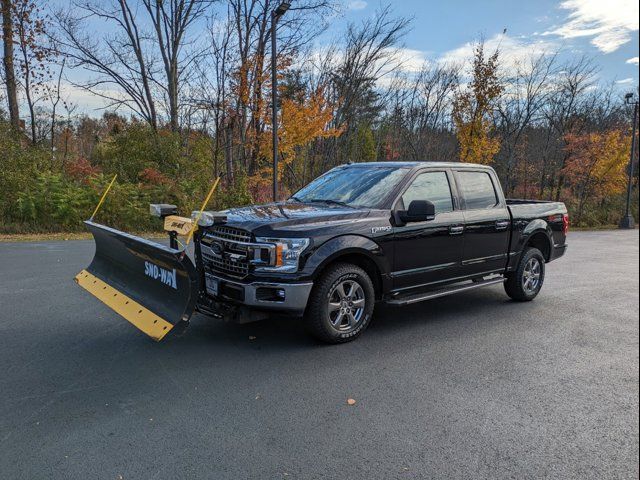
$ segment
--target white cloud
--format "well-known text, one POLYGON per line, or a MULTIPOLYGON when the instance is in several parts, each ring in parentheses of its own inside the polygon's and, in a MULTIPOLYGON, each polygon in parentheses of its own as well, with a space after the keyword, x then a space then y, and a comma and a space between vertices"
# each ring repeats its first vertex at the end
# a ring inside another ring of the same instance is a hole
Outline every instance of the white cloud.
POLYGON ((424 65, 426 61, 425 52, 419 50, 406 48, 396 48, 387 50, 393 66, 398 70, 408 73, 418 73, 424 65))
MULTIPOLYGON (((525 39, 508 37, 506 34, 499 34, 485 41, 484 45, 486 54, 491 55, 497 48, 499 52, 500 63, 504 69, 512 69, 525 64, 528 59, 542 55, 550 54, 557 50, 557 45, 553 42, 541 40, 530 42, 525 39)), ((469 42, 445 53, 437 60, 441 63, 448 64, 469 64, 472 58, 475 46, 475 42, 469 42)))
POLYGON ((591 43, 604 53, 612 52, 631 40, 631 32, 639 30, 639 9, 637 0, 566 0, 560 3, 560 8, 571 11, 563 25, 544 33, 546 35, 558 35, 563 38, 592 37, 591 43))
POLYGON ((625 63, 634 65, 638 66, 639 64, 639 57, 637 56, 635 57, 633 57, 627 60, 626 61, 625 63))
MULTIPOLYGON (((96 114, 101 115, 103 110, 110 102, 106 99, 98 95, 96 95, 82 88, 69 83, 61 87, 62 94, 71 102, 77 105, 82 113, 96 114)), ((123 96, 122 92, 117 90, 101 89, 100 88, 99 93, 115 98, 119 98, 123 96)))
MULTIPOLYGON (((392 77, 389 73, 401 72, 409 74, 414 74, 420 71, 427 61, 426 52, 419 50, 407 48, 387 48, 382 52, 380 60, 371 66, 372 70, 376 72, 380 82, 386 82, 381 78, 392 77)), ((336 65, 342 63, 345 58, 345 53, 342 49, 328 50, 326 46, 318 46, 311 53, 307 67, 314 69, 328 60, 331 64, 336 65)))
POLYGON ((363 0, 355 0, 348 3, 347 8, 350 10, 361 10, 366 8, 367 6, 367 2, 363 0))
POLYGON ((624 78, 626 79, 622 79, 615 82, 617 84, 629 84, 634 82, 634 79, 632 78, 624 78))

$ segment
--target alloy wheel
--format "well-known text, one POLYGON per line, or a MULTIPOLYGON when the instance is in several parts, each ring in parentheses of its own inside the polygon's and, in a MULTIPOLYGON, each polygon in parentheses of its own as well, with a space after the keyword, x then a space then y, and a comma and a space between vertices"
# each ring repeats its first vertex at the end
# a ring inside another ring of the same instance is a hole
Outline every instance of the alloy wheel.
POLYGON ((536 292, 540 284, 541 272, 542 268, 539 259, 534 257, 529 259, 525 265, 523 273, 522 280, 523 289, 526 293, 530 295, 536 292))
POLYGON ((331 325, 336 329, 343 332, 355 329, 359 324, 362 319, 365 307, 365 295, 362 287, 356 280, 343 280, 334 287, 330 293, 328 304, 328 314, 331 325))

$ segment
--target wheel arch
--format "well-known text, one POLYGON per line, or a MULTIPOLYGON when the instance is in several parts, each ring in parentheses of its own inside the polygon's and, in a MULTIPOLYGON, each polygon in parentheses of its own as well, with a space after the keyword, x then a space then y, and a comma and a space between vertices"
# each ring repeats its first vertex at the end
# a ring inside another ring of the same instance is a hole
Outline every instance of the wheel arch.
POLYGON ((381 299, 384 293, 389 287, 385 282, 385 278, 388 278, 388 264, 381 247, 371 239, 354 235, 349 235, 332 239, 321 246, 308 260, 305 267, 313 269, 313 278, 317 279, 328 267, 337 263, 351 263, 363 269, 369 276, 373 283, 377 301, 381 299))
POLYGON ((525 252, 528 247, 536 248, 541 251, 546 262, 550 261, 553 248, 553 242, 552 244, 550 229, 546 222, 544 222, 544 227, 541 225, 529 232, 525 230, 526 236, 520 257, 525 252))

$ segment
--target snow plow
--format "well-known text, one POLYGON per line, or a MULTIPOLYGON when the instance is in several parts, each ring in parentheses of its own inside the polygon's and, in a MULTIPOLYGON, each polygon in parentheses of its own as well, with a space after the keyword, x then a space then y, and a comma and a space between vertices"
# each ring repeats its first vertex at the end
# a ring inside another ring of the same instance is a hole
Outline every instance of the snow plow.
MULTIPOLYGON (((95 255, 90 265, 75 276, 75 282, 154 340, 160 341, 179 324, 186 326, 196 307, 200 283, 195 265, 186 253, 186 248, 195 232, 198 219, 179 217, 175 206, 164 204, 150 204, 151 214, 164 219, 164 228, 169 234, 169 246, 163 245, 92 221, 116 178, 115 177, 104 193, 90 220, 84 222, 95 240, 95 255), (187 239, 184 245, 179 247, 178 235, 185 235, 187 239)), ((218 183, 218 178, 202 206, 207 204, 218 183)))
POLYGON ((94 259, 88 267, 76 275, 75 280, 79 285, 153 339, 159 341, 181 321, 188 321, 195 307, 198 291, 198 280, 195 267, 184 249, 175 249, 98 224, 87 220, 85 224, 94 237, 96 249, 94 259))

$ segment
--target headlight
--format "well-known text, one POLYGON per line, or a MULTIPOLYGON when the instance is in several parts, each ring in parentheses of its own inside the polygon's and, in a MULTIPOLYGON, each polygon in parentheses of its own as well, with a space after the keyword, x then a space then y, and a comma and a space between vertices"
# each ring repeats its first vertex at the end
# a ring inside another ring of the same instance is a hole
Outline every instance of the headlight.
POLYGON ((273 238, 259 237, 255 240, 259 243, 269 243, 275 245, 275 257, 272 265, 255 267, 257 271, 270 272, 296 272, 299 267, 299 259, 303 251, 309 246, 310 242, 309 238, 294 238, 290 239, 282 238, 273 238))

